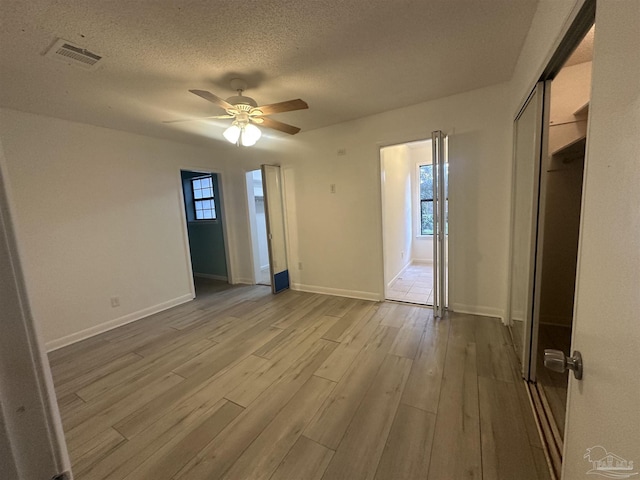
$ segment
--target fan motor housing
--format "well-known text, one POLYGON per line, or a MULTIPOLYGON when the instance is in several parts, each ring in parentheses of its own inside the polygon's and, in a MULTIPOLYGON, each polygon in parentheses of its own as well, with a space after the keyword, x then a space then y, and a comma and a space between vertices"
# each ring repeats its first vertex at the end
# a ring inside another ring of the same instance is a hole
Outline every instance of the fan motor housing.
POLYGON ((248 105, 252 107, 257 107, 257 103, 253 98, 241 95, 235 95, 237 96, 233 96, 226 99, 227 102, 235 106, 236 105, 248 105))

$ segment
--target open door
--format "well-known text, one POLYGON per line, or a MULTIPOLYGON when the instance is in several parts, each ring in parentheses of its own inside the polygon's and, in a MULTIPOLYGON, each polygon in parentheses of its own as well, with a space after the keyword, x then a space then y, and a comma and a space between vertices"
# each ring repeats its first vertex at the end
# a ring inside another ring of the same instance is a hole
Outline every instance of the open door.
POLYGON ((271 283, 273 294, 289 288, 289 277, 287 257, 283 193, 280 167, 271 165, 261 165, 265 207, 267 230, 271 283))
POLYGON ((432 135, 433 163, 433 272, 434 276, 433 293, 433 301, 434 317, 442 318, 448 306, 447 246, 448 242, 447 222, 448 206, 448 137, 440 131, 433 131, 432 135))

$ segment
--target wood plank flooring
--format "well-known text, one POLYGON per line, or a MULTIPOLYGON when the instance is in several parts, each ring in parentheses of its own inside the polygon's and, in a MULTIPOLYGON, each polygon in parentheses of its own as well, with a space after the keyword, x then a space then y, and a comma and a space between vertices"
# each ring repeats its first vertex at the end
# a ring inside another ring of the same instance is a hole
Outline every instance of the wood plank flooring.
POLYGON ((430 309, 408 305, 374 302, 291 291, 274 296, 266 286, 229 287, 210 282, 199 286, 196 300, 56 351, 49 355, 75 479, 178 480, 331 480, 548 479, 549 475, 508 332, 496 319, 451 313, 444 320, 434 320, 430 309))

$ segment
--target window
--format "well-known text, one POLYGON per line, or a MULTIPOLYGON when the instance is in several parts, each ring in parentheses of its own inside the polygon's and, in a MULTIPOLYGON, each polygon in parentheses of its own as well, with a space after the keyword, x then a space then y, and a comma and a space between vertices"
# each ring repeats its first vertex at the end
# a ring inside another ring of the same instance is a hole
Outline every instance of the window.
POLYGON ((216 212, 213 185, 211 174, 191 179, 194 202, 195 218, 197 220, 216 220, 216 212))
POLYGON ((420 185, 420 231, 421 235, 433 235, 433 165, 422 165, 419 167, 420 185))
MULTIPOLYGON (((433 224, 434 220, 433 209, 433 165, 419 165, 419 171, 420 191, 419 195, 420 205, 420 235, 433 235, 433 224)), ((448 162, 444 164, 445 181, 445 199, 448 200, 448 162)), ((445 202, 445 216, 448 217, 448 202, 445 202)), ((445 232, 448 232, 448 221, 445 217, 445 232)))

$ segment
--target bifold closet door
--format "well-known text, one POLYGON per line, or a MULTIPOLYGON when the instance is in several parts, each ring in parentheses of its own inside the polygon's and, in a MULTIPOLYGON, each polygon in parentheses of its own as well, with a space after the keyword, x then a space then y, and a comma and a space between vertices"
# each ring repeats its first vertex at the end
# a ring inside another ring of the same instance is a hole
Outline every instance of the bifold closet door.
POLYGON ((523 377, 528 380, 535 380, 535 363, 538 323, 533 313, 539 310, 533 307, 536 300, 535 282, 537 253, 537 240, 539 233, 541 157, 544 151, 545 112, 548 112, 548 100, 546 92, 550 86, 544 82, 539 82, 516 117, 514 124, 514 146, 512 188, 512 219, 510 273, 510 288, 508 314, 508 319, 517 349, 522 359, 523 377))
POLYGON ((273 294, 289 288, 289 274, 287 260, 285 219, 281 171, 280 166, 267 165, 261 165, 264 196, 270 266, 271 283, 273 294))
POLYGON ((448 137, 441 131, 432 131, 433 169, 433 272, 434 277, 433 296, 434 317, 442 317, 448 306, 448 293, 447 250, 448 238, 447 225, 448 203, 448 157, 447 153, 448 137))

